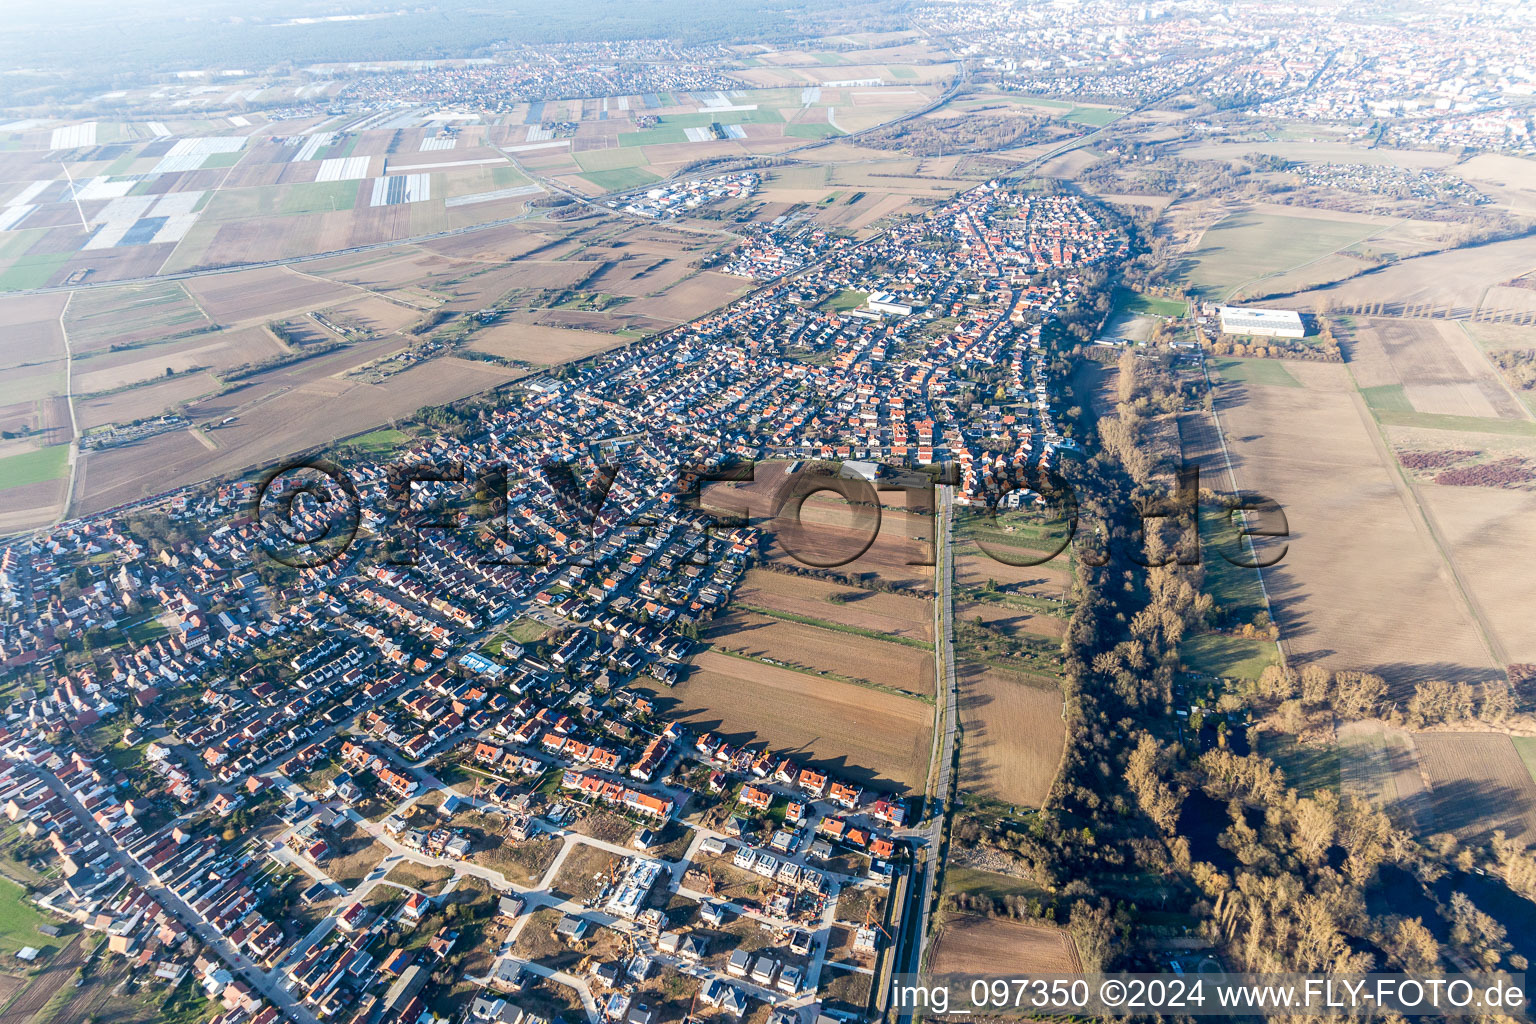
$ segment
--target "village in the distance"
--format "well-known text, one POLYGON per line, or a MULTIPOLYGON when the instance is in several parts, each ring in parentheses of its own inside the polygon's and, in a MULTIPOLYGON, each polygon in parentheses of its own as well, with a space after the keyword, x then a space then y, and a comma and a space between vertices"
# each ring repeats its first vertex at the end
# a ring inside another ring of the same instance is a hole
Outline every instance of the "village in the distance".
POLYGON ((1536 535, 1536 5, 1119 3, 819 3, 488 13, 452 1, 388 13, 346 3, 89 14, 68 40, 29 1, 8 28, 0 135, 0 1024, 675 1024, 912 1024, 913 977, 1525 972, 1536 947, 1536 648, 1526 567, 1536 535))

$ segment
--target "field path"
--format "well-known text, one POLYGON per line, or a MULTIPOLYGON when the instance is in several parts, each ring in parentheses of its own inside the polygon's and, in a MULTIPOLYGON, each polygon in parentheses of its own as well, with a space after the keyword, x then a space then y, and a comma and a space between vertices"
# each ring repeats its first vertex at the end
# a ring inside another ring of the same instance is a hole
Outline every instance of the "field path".
POLYGON ((1234 297, 1250 286, 1269 279, 1289 274, 1323 260, 1361 243, 1385 231, 1402 223, 1403 219, 1399 218, 1384 224, 1373 226, 1370 232, 1335 249, 1315 256, 1293 266, 1266 273, 1239 283, 1226 293, 1223 301, 1232 302, 1234 297))
POLYGON ((1438 554, 1443 567, 1443 574, 1461 600, 1464 610, 1474 625, 1480 642, 1494 666, 1502 671, 1511 663, 1507 651, 1490 624, 1490 618, 1469 587, 1452 556, 1440 528, 1427 504, 1421 500, 1414 482, 1404 470, 1389 447, 1380 425, 1370 411, 1361 393, 1357 389, 1350 397, 1377 454, 1410 514, 1409 518, 1416 533, 1428 540, 1438 554))
POLYGON ((1515 392, 1504 373, 1495 365, 1488 354, 1488 350, 1481 344, 1467 327, 1468 322, 1463 320, 1456 323, 1459 328, 1478 353, 1484 365, 1510 398, 1516 408, 1522 412, 1526 420, 1536 420, 1536 412, 1515 392))
POLYGON ((60 516, 61 521, 70 519, 78 468, 81 458, 79 443, 80 434, 73 393, 73 355, 66 323, 66 316, 75 293, 71 290, 58 316, 59 329, 65 352, 65 380, 64 397, 69 412, 71 433, 70 448, 68 454, 69 476, 60 516))
MULTIPOLYGON (((1241 493, 1232 464, 1231 456, 1217 409, 1217 403, 1213 402, 1209 414, 1196 412, 1181 418, 1181 422, 1188 422, 1197 434, 1211 434, 1216 440, 1218 445, 1212 446, 1204 440, 1198 447, 1212 452, 1219 447, 1222 465, 1230 493, 1235 495, 1241 493)), ((1290 653, 1281 620, 1276 614, 1264 576, 1264 569, 1256 567, 1255 572, 1270 620, 1277 628, 1276 646, 1282 666, 1291 664, 1290 653)), ((1207 394, 1214 394, 1214 385, 1210 378, 1208 363, 1203 359, 1201 366, 1205 379, 1207 394)), ((1251 561, 1258 561, 1251 538, 1244 536, 1243 541, 1251 561)))

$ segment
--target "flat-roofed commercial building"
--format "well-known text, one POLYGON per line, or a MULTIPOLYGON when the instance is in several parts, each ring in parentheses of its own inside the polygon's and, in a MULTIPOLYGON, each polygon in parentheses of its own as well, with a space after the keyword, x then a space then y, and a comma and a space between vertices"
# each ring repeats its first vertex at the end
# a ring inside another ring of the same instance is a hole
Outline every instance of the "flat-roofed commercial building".
POLYGON ((912 313, 914 307, 909 303, 901 301, 892 293, 885 291, 877 291, 869 294, 866 305, 872 311, 883 314, 897 316, 906 316, 912 313))
POLYGON ((1296 311, 1222 306, 1218 310, 1222 332, 1228 334, 1301 339, 1306 333, 1299 314, 1296 311))

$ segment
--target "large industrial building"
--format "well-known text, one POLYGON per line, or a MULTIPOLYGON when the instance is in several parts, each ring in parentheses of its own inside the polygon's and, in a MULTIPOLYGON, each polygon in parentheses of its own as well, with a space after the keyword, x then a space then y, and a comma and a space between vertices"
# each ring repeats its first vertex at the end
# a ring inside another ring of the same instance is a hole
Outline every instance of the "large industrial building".
POLYGON ((1299 314, 1295 311, 1225 306, 1219 306, 1218 311, 1222 333, 1229 334, 1270 337, 1293 338, 1304 338, 1305 330, 1299 314))

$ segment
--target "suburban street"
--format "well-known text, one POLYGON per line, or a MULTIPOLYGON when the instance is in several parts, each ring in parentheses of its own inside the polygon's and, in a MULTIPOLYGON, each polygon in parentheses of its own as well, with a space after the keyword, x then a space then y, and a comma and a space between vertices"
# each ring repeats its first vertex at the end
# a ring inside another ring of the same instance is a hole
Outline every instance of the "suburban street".
POLYGON ((243 980, 275 1005, 290 1019, 303 1024, 319 1024, 318 1020, 301 1002, 274 980, 272 976, 238 952, 228 940, 208 925, 172 891, 156 882, 90 815, 71 791, 57 776, 39 766, 34 766, 33 771, 65 804, 89 833, 98 840, 131 879, 173 914, 224 962, 234 976, 243 980))

